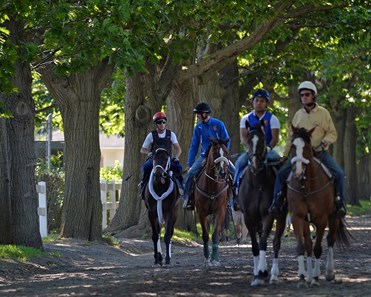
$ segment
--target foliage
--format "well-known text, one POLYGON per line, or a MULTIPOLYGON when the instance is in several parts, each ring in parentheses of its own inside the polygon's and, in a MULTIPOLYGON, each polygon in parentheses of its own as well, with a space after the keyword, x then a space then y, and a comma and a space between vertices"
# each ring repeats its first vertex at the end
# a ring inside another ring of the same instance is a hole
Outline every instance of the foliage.
POLYGON ((108 182, 111 181, 119 182, 122 178, 123 174, 123 170, 121 165, 119 161, 115 161, 115 165, 114 166, 102 167, 100 170, 100 179, 108 182))
POLYGON ((47 254, 46 253, 38 249, 28 247, 12 245, 0 245, 0 258, 7 259, 13 259, 22 261, 26 261, 33 257, 39 257, 44 256, 47 254))
POLYGON ((347 206, 348 214, 352 216, 354 216, 369 215, 371 212, 371 201, 370 199, 368 200, 359 200, 360 204, 361 205, 349 205, 347 206))
POLYGON ((55 232, 59 233, 61 225, 62 217, 62 212, 64 196, 64 172, 63 168, 54 166, 61 160, 57 157, 53 156, 56 161, 52 162, 52 169, 48 170, 45 163, 39 163, 36 169, 36 181, 44 181, 46 184, 47 208, 48 227, 48 231, 51 233, 55 232))

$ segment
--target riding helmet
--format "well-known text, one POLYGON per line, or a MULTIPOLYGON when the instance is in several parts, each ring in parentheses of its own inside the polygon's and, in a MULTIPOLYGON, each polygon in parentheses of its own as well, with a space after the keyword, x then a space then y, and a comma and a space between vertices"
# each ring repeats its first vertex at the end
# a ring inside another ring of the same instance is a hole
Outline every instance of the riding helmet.
POLYGON ((262 97, 268 100, 267 101, 271 100, 270 99, 270 94, 266 89, 262 88, 261 88, 259 89, 258 89, 254 92, 253 97, 253 98, 258 97, 262 97))
POLYGON ((304 81, 301 83, 300 84, 298 88, 298 92, 300 93, 302 89, 305 89, 313 91, 315 96, 317 95, 317 89, 316 87, 312 82, 308 81, 304 81))
POLYGON ((155 122, 159 120, 163 119, 167 121, 167 118, 165 113, 161 112, 156 112, 153 116, 153 122, 155 122))
POLYGON ((207 103, 201 102, 203 103, 199 103, 194 109, 194 113, 198 114, 205 113, 211 113, 211 109, 209 105, 207 103))

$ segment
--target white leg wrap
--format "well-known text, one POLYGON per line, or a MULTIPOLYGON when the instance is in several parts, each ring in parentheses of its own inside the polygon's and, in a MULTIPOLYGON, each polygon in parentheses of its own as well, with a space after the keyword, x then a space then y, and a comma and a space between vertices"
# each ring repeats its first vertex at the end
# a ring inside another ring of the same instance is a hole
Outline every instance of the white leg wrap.
POLYGON ((300 255, 302 256, 298 256, 297 261, 298 259, 298 273, 299 277, 301 275, 306 275, 305 267, 304 262, 304 256, 300 255))
POLYGON ((254 267, 253 272, 254 276, 257 276, 258 274, 259 269, 258 268, 259 260, 259 256, 255 256, 253 257, 254 267))
POLYGON ((262 271, 263 272, 267 269, 266 256, 266 251, 260 250, 259 256, 259 260, 258 271, 262 271))
POLYGON ((321 275, 320 266, 320 259, 315 258, 314 263, 314 268, 313 277, 319 277, 321 275))
POLYGON ((307 282, 311 282, 313 279, 313 274, 312 261, 312 257, 307 257, 307 282))
POLYGON ((157 249, 159 253, 163 253, 162 252, 161 246, 160 237, 157 242, 157 249))
POLYGON ((333 271, 334 269, 333 253, 333 249, 334 248, 330 247, 329 246, 327 256, 326 271, 333 271))

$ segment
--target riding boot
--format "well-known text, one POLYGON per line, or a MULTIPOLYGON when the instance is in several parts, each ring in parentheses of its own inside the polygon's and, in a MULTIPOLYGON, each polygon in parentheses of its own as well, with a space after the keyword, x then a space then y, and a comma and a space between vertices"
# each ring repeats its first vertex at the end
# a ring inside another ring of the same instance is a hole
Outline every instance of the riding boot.
POLYGON ((275 216, 276 216, 280 215, 282 211, 283 201, 282 193, 281 191, 277 193, 273 200, 272 204, 269 209, 269 213, 275 216))
POLYGON ((340 197, 341 196, 336 196, 335 200, 336 214, 338 218, 343 218, 345 217, 347 212, 344 204, 340 197))

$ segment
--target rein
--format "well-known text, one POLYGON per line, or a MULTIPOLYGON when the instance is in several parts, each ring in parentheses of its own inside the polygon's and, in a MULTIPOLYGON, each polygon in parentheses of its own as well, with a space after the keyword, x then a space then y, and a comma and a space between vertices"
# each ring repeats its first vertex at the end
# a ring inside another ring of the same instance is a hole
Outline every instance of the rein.
MULTIPOLYGON (((304 186, 303 186, 299 189, 287 183, 288 188, 293 191, 300 194, 305 197, 307 197, 316 194, 320 192, 333 183, 333 179, 334 180, 332 176, 328 174, 328 168, 326 171, 326 169, 323 165, 317 158, 313 157, 313 161, 314 159, 317 163, 317 167, 318 167, 317 173, 319 173, 321 168, 323 168, 325 172, 325 173, 329 178, 329 180, 321 187, 320 188, 310 192, 303 190, 304 186)), ((297 156, 293 158, 292 158, 291 162, 292 166, 295 162, 300 161, 306 164, 309 164, 310 162, 309 160, 302 157, 297 156)), ((314 180, 320 177, 317 175, 313 177, 305 177, 304 179, 310 180, 314 180)), ((288 180, 289 180, 293 173, 291 172, 289 177, 288 180)))
POLYGON ((160 196, 157 194, 154 188, 153 182, 153 178, 155 174, 155 170, 159 168, 161 169, 163 173, 168 171, 170 167, 170 157, 169 157, 166 164, 165 168, 164 168, 160 165, 155 165, 152 170, 151 172, 149 181, 148 186, 149 191, 152 196, 157 202, 157 209, 158 219, 160 224, 164 224, 165 222, 163 215, 162 208, 162 201, 166 198, 173 192, 174 188, 174 183, 172 179, 171 178, 172 174, 172 170, 168 172, 169 185, 166 191, 160 196))

